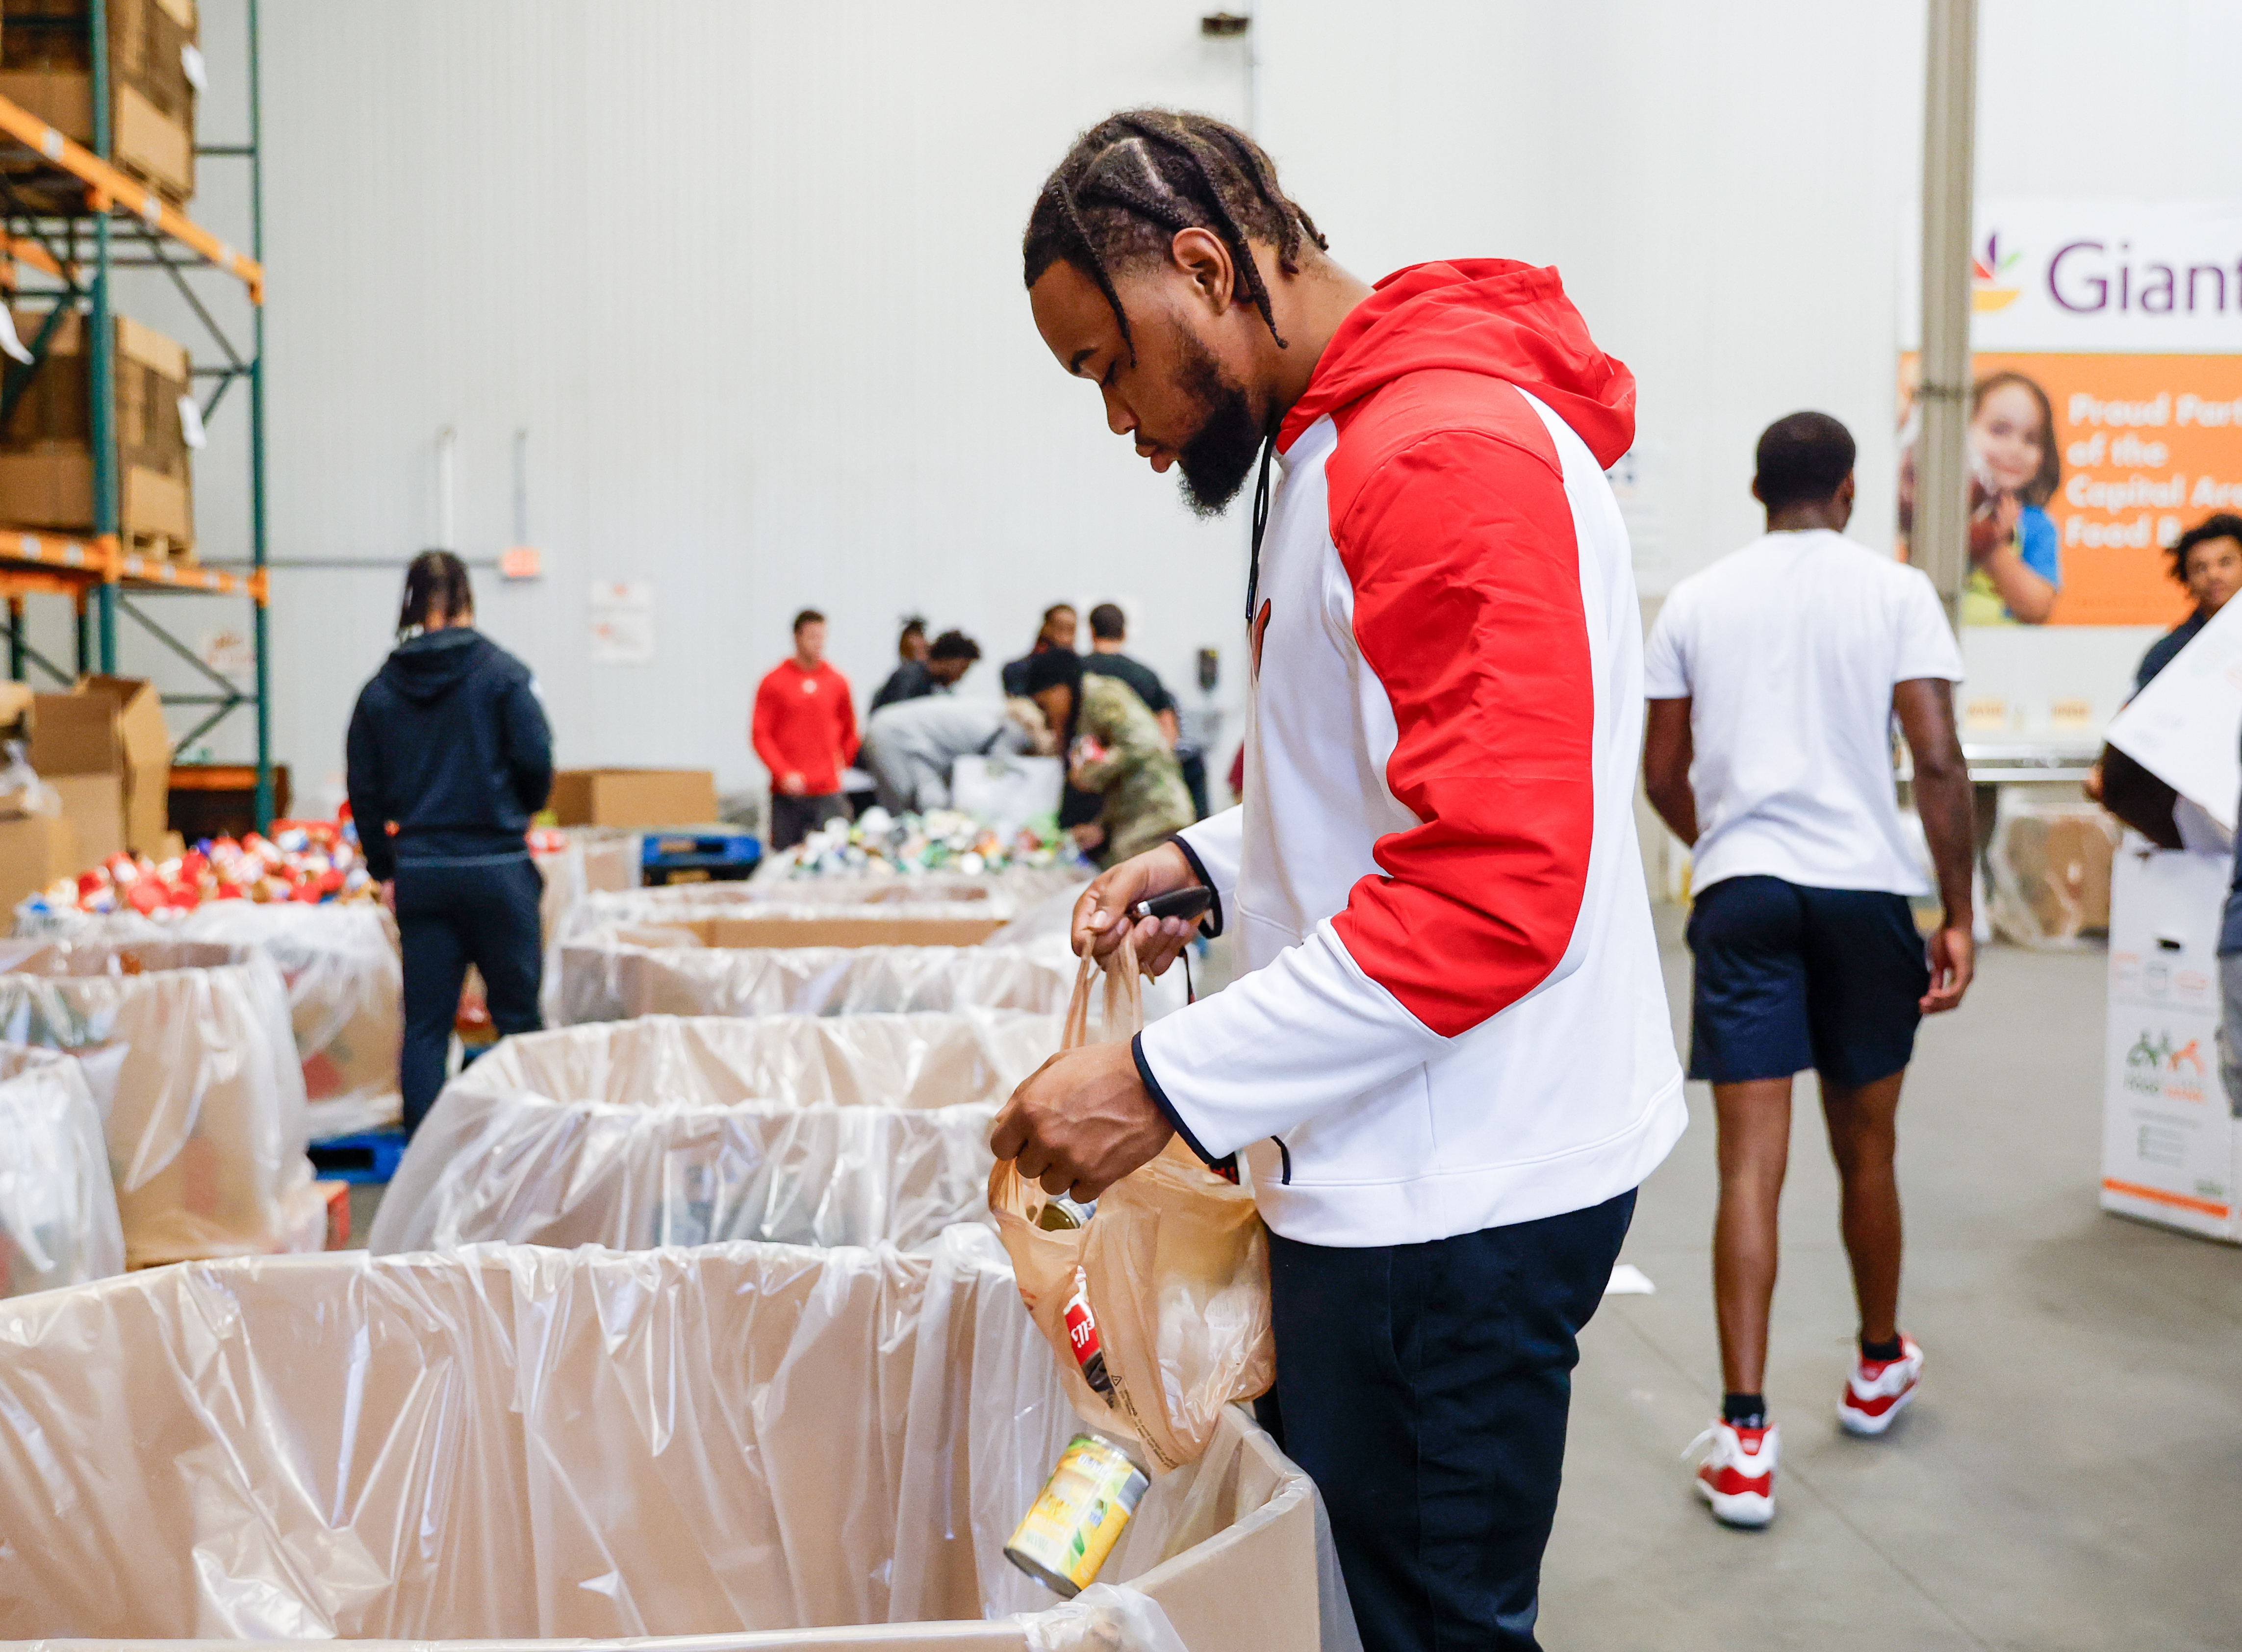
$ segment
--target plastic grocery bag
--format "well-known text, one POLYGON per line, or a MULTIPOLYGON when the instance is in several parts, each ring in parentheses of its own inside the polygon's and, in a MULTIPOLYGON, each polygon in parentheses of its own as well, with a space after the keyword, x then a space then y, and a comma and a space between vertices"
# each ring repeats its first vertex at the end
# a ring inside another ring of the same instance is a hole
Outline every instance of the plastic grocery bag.
MULTIPOLYGON (((1266 1233, 1250 1193, 1205 1167, 1179 1139, 1101 1195, 1093 1218, 1084 1226, 1046 1231, 1037 1220, 1049 1198, 1006 1160, 990 1177, 990 1206, 1029 1310, 1057 1357, 1064 1381, 1078 1412, 1099 1428, 1128 1435, 1141 1443, 1157 1474, 1194 1461, 1206 1449, 1224 1406, 1260 1395, 1274 1380, 1266 1233), (1086 1380, 1074 1353, 1069 1309, 1078 1294, 1086 1303, 1101 1347, 1111 1400, 1086 1380)), ((1104 986, 1104 1041, 1127 1039, 1141 1028, 1141 987, 1133 947, 1125 941, 1104 986)), ((1083 960, 1063 1034, 1062 1049, 1085 1044, 1094 964, 1083 960)))

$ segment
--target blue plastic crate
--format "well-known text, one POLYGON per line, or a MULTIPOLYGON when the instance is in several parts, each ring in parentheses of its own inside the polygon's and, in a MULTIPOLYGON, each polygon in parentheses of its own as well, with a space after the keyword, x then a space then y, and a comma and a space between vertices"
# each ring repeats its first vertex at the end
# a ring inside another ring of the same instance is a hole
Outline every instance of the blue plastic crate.
POLYGON ((310 1144, 307 1153, 320 1179, 362 1185, 387 1183, 393 1179, 408 1142, 402 1129, 393 1128, 347 1135, 310 1144))
POLYGON ((751 833, 714 830, 648 831, 642 839, 641 864, 646 881, 657 883, 678 879, 680 874, 719 880, 737 880, 749 876, 762 856, 762 844, 751 833))

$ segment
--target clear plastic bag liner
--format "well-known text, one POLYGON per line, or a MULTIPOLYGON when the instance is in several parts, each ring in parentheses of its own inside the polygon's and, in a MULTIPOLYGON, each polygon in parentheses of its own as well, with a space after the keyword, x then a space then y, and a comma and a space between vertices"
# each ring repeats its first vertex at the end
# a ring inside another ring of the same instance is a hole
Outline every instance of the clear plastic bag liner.
POLYGON ((121 1273, 125 1266, 124 1245, 98 1110, 77 1061, 52 1051, 0 1044, 0 1299, 121 1273))
POLYGON ((0 941, 0 1038, 77 1055, 103 1118, 113 1184, 130 1265, 314 1247, 325 1238, 306 1158, 304 1082, 292 1038, 285 991, 272 960, 253 949, 169 939, 123 943, 89 939, 0 941))
POLYGON ((975 946, 728 948, 706 947, 694 930, 648 925, 592 930, 563 943, 560 950, 560 1021, 570 1025, 658 1014, 694 1016, 825 1015, 993 1008, 1055 1013, 1065 1008, 1072 970, 1019 950, 975 946))
POLYGON ((398 1064, 401 1038, 401 968, 395 920, 377 903, 264 903, 213 901, 190 910, 151 919, 131 913, 99 917, 18 910, 16 933, 120 944, 165 938, 258 949, 273 961, 285 986, 293 1038, 303 1071, 310 1139, 319 1140, 395 1125, 401 1117, 398 1064))
POLYGON ((1013 866, 992 872, 969 873, 950 870, 903 874, 889 872, 797 875, 782 856, 770 856, 761 864, 745 887, 764 898, 842 903, 983 900, 1016 912, 1040 901, 1054 891, 1084 882, 1078 865, 1013 866))
MULTIPOLYGON (((1267 1234, 1250 1192, 1208 1170, 1177 1138, 1162 1152, 1100 1194, 1094 1218, 1082 1227, 1047 1231, 1036 1219, 1049 1197, 1007 1160, 994 1166, 987 1201, 1030 1311, 1051 1343, 1054 1360, 1078 1410, 1106 1427, 1139 1441, 1156 1474, 1191 1461, 1206 1448, 1227 1406, 1265 1393, 1274 1377, 1267 1234), (1073 1353, 1067 1306, 1077 1290, 1085 1296, 1097 1326, 1114 1397, 1111 1405, 1084 1378, 1073 1353)), ((1141 1024, 1135 953, 1125 938, 1109 973, 1083 959, 1061 1044, 1069 1050, 1094 1040, 1088 1025, 1093 981, 1104 981, 1104 1039, 1131 1038, 1141 1024)))
MULTIPOLYGON (((130 1276, 0 1304, 0 1395, 13 1422, 0 1440, 0 1635, 273 1640, 726 1636, 717 1646, 809 1647, 789 1629, 988 1619, 986 1629, 817 1637, 818 1646, 1091 1646, 1073 1629, 1098 1607, 1067 1608, 1001 1558, 1003 1547, 1077 1425, 990 1235, 962 1226, 928 1255, 746 1244, 633 1253, 485 1246, 446 1255, 237 1259, 130 1276)), ((1236 1410, 1202 1461, 1147 1494, 1103 1578, 1155 1600, 1185 1645, 1276 1652, 1315 1645, 1319 1620, 1312 1487, 1236 1410)))
POLYGON ((2116 819, 2095 802, 2031 801, 2021 796, 2025 787, 2002 788, 1986 863, 1991 878, 1990 920, 1995 933, 2011 943, 2056 949, 2082 945, 2082 932, 2108 928, 2111 866, 2123 829, 2116 819))
POLYGON ((540 907, 545 958, 540 987, 540 1012, 547 1025, 559 1020, 559 944, 568 932, 572 916, 591 893, 635 890, 642 876, 642 834, 634 829, 616 828, 573 828, 561 832, 559 846, 532 850, 543 882, 540 907))
POLYGON ((748 1239, 829 1246, 886 1242, 924 1250, 951 1224, 984 1219, 989 1121, 1015 1085, 1046 1057, 1059 1035, 1058 1017, 1008 1011, 749 1019, 652 1017, 510 1038, 448 1084, 409 1147, 373 1221, 368 1248, 382 1254, 490 1240, 633 1249, 748 1239))
POLYGON ((1023 1619, 1030 1652, 1190 1652, 1156 1601, 1126 1586, 1094 1582, 1073 1599, 1049 1611, 1023 1619))

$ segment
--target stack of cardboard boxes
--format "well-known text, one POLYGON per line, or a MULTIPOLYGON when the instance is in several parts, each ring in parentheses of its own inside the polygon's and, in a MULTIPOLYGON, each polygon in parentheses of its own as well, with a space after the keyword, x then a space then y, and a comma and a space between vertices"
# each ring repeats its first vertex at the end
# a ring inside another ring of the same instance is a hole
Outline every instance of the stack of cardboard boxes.
MULTIPOLYGON (((194 0, 105 0, 111 97, 111 157, 117 165, 177 205, 194 194, 196 101, 204 79, 194 0)), ((0 95, 81 144, 91 148, 93 123, 90 0, 7 0, 0 26, 0 95)), ((51 171, 33 166, 25 157, 26 170, 17 186, 40 205, 70 211, 73 202, 45 198, 82 192, 83 188, 51 171)))
POLYGON ((74 876, 122 850, 159 856, 170 849, 166 820, 170 742, 155 687, 140 680, 92 675, 69 694, 34 695, 19 684, 0 684, 0 733, 27 734, 30 766, 61 800, 59 814, 22 813, 0 821, 0 929, 15 903, 61 878, 74 876))
MULTIPOLYGON (((96 529, 91 364, 85 316, 44 303, 16 309, 11 319, 17 335, 39 359, 0 432, 0 523, 89 536, 96 529)), ((179 344, 128 318, 115 317, 113 384, 118 527, 125 548, 158 555, 188 553, 194 538, 189 448, 200 444, 187 353, 179 344)), ((105 0, 111 159, 176 205, 194 192, 195 99, 204 77, 193 0, 105 0)), ((92 144, 92 9, 89 0, 8 0, 0 11, 0 95, 82 144, 92 144)), ((34 208, 63 214, 85 211, 84 185, 19 150, 20 166, 0 159, 15 194, 34 208)))
MULTIPOLYGON (((28 387, 0 428, 0 520, 14 526, 90 536, 95 529, 90 353, 85 348, 86 317, 68 310, 48 329, 46 312, 18 309, 12 316, 17 336, 30 346, 45 329, 47 343, 28 387)), ((180 404, 191 399, 189 356, 183 346, 151 328, 122 316, 114 318, 113 390, 120 534, 126 544, 159 555, 190 553, 194 540, 188 415, 180 404)))

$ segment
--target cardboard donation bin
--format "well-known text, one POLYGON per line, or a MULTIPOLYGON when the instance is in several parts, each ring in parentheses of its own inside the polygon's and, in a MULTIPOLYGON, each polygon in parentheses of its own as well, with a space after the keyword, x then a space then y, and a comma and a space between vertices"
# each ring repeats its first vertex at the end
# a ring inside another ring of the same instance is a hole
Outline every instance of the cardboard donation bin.
POLYGON ((17 1424, 0 1433, 0 1636, 156 1640, 376 1642, 697 1636, 691 1652, 751 1645, 766 1652, 1018 1652, 1053 1647, 1312 1652, 1343 1615, 1309 1481, 1239 1410, 1229 1410, 1204 1458, 1153 1482, 1104 1567, 1098 1591, 1064 1604, 1001 1555, 1077 1421, 991 1233, 956 1228, 929 1255, 749 1244, 632 1252, 492 1246, 401 1257, 335 1255, 209 1263, 104 1281, 0 1305, 0 1402, 17 1424))
POLYGON ((77 1061, 56 1051, 0 1044, 0 1298, 21 1295, 120 1273, 125 1267, 124 1244, 110 1173, 100 1112, 77 1061))
POLYGON ((630 1249, 746 1239, 829 1246, 885 1242, 923 1250, 950 1224, 986 1219, 989 1123, 1013 1088, 1059 1046, 1059 1017, 1013 1011, 969 1011, 946 1013, 737 1019, 654 1017, 510 1038, 449 1084, 415 1136, 377 1212, 368 1246, 378 1254, 490 1240, 630 1249))
POLYGON ((326 1223, 306 1158, 304 1085, 290 1032, 285 991, 271 960, 248 949, 171 940, 116 943, 91 938, 0 942, 0 1038, 62 1050, 77 1057, 102 1111, 129 1264, 138 1266, 185 1259, 320 1248, 326 1223))
POLYGON ((620 769, 560 770, 555 776, 550 802, 555 819, 561 826, 657 827, 705 823, 715 820, 718 806, 712 771, 620 769))
POLYGON ((384 908, 371 903, 307 904, 228 900, 150 919, 131 912, 98 917, 71 912, 17 912, 15 933, 20 938, 50 937, 118 945, 168 939, 258 950, 277 965, 287 995, 292 1038, 303 1074, 309 1138, 315 1141, 394 1125, 402 1115, 398 1078, 402 1016, 399 948, 394 920, 384 908))
POLYGON ((986 1008, 1062 1012, 1072 990, 1072 969, 1017 949, 982 946, 793 947, 727 950, 714 943, 720 920, 704 919, 685 925, 601 928, 570 937, 560 945, 560 1022, 569 1025, 658 1014, 693 1016, 830 1015, 986 1008))
POLYGON ((172 751, 157 689, 146 681, 95 675, 82 679, 72 694, 37 695, 30 755, 32 767, 64 796, 64 813, 78 827, 79 850, 93 864, 110 845, 111 829, 133 853, 156 855, 167 831, 168 780, 172 751), (102 821, 113 794, 118 814, 102 821), (95 783, 73 788, 80 778, 95 783))
POLYGON ((2111 888, 2102 1208, 2231 1242, 2242 1242, 2242 1122, 2236 1118, 2237 1099, 2222 1078, 2219 1035, 2221 1009, 2218 946, 2232 863, 2227 856, 2151 849, 2132 837, 2117 857, 2111 888))

